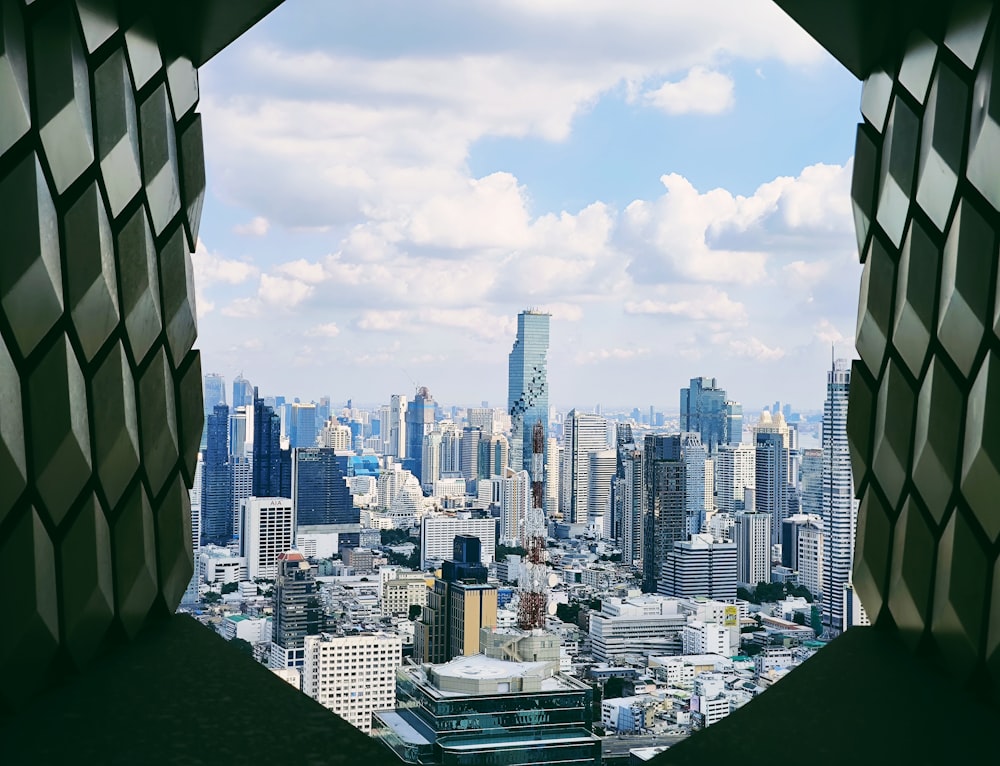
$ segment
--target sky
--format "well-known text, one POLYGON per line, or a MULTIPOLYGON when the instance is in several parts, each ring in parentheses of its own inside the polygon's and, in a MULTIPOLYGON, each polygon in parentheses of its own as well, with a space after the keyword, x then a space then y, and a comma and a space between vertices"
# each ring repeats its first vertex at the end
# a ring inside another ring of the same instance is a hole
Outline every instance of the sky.
POLYGON ((519 311, 531 306, 552 313, 548 375, 551 404, 561 407, 678 407, 678 391, 691 377, 712 376, 751 412, 777 399, 804 410, 821 407, 831 352, 852 358, 860 274, 848 192, 861 85, 768 0, 491 0, 288 1, 200 70, 208 189, 194 264, 203 370, 232 378, 240 371, 267 395, 375 404, 424 384, 443 404, 506 406, 507 363, 519 311))

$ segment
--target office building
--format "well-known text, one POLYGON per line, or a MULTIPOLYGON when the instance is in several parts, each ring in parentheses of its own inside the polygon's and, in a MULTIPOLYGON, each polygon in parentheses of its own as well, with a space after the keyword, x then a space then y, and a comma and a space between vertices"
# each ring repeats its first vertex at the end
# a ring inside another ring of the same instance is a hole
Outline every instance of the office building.
POLYGON ((502 475, 504 470, 509 464, 509 442, 503 434, 494 434, 487 436, 485 432, 479 443, 479 471, 478 478, 487 479, 493 476, 502 475))
POLYGON ((516 339, 509 355, 508 382, 508 412, 511 419, 510 464, 513 469, 531 472, 533 427, 537 421, 543 424, 543 434, 548 435, 548 407, 547 354, 549 342, 550 314, 532 310, 525 310, 518 314, 516 339))
POLYGON ((687 477, 680 435, 649 434, 645 436, 643 454, 643 481, 645 496, 642 542, 643 546, 643 590, 655 593, 663 564, 674 543, 687 538, 688 528, 685 514, 687 477))
POLYGON ((313 532, 325 531, 338 533, 340 547, 356 546, 360 527, 360 510, 354 506, 341 460, 332 448, 311 447, 294 449, 293 453, 292 484, 292 497, 298 529, 309 528, 313 532))
POLYGON ((719 512, 732 514, 746 509, 745 500, 745 492, 747 488, 753 489, 755 485, 755 459, 756 451, 753 445, 740 443, 720 445, 714 456, 715 485, 716 489, 715 504, 719 512))
POLYGON ((375 712, 372 734, 404 762, 432 766, 444 764, 558 764, 562 766, 601 766, 601 740, 589 731, 593 722, 593 689, 584 682, 557 672, 559 666, 550 662, 515 662, 477 654, 440 664, 402 667, 397 673, 396 709, 375 712), (455 711, 462 710, 460 723, 455 721, 455 711))
POLYGON ((716 379, 703 377, 691 379, 689 387, 680 389, 680 431, 697 433, 709 454, 714 454, 720 445, 740 442, 742 438, 742 407, 739 403, 728 400, 726 391, 718 387, 716 379))
POLYGON ((304 644, 306 636, 319 634, 325 627, 324 614, 320 598, 319 584, 315 581, 315 571, 299 551, 287 550, 277 556, 274 595, 274 612, 269 666, 273 668, 304 668, 305 654, 304 644))
POLYGON ((414 657, 419 662, 441 663, 460 655, 473 655, 479 652, 480 630, 485 627, 497 627, 497 588, 486 582, 488 570, 482 561, 480 538, 470 535, 459 535, 454 539, 452 557, 443 562, 441 576, 435 579, 419 622, 415 625, 414 642, 414 657))
POLYGON ((686 529, 688 536, 703 532, 707 513, 713 509, 713 465, 706 446, 702 442, 699 434, 692 432, 680 433, 681 455, 685 465, 685 513, 686 529))
POLYGON ((480 477, 479 463, 480 453, 480 444, 482 437, 482 432, 477 428, 466 427, 462 430, 459 445, 460 457, 459 470, 464 479, 471 484, 480 477))
POLYGON ((402 638, 397 634, 376 632, 351 635, 335 635, 324 633, 304 637, 304 665, 302 673, 302 691, 307 695, 366 734, 371 732, 372 715, 375 711, 392 708, 395 701, 396 671, 402 664, 402 638))
POLYGON ((644 496, 642 452, 632 440, 629 433, 629 441, 620 444, 617 452, 618 462, 613 487, 613 498, 615 537, 622 551, 622 562, 628 566, 641 566, 643 551, 643 506, 644 496))
POLYGON ((422 477, 423 443, 424 437, 433 430, 434 422, 435 403, 427 387, 419 387, 412 401, 408 404, 405 414, 405 427, 406 441, 405 456, 403 460, 403 467, 417 477, 422 477))
POLYGON ((613 663, 627 654, 665 655, 679 653, 681 648, 680 634, 687 622, 687 615, 680 610, 679 601, 656 595, 626 598, 602 598, 601 611, 590 613, 589 633, 594 659, 599 662, 613 663))
POLYGON ((567 414, 563 426, 563 449, 560 482, 560 509, 564 521, 573 524, 584 524, 588 523, 590 475, 590 452, 603 451, 608 447, 607 420, 599 415, 579 412, 574 409, 567 414))
POLYGON ((252 407, 254 403, 254 399, 255 395, 253 385, 240 374, 233 380, 232 388, 233 392, 232 401, 232 406, 234 410, 240 407, 252 407))
POLYGON ((211 415, 216 405, 226 405, 225 384, 223 376, 215 373, 208 373, 204 375, 204 411, 206 416, 211 415))
MULTIPOLYGON (((257 497, 281 497, 282 461, 280 442, 281 430, 280 416, 275 412, 273 407, 265 405, 254 388, 253 423, 252 494, 257 497)), ((285 496, 291 494, 289 489, 285 496)))
POLYGON ((302 447, 314 447, 317 443, 317 437, 320 423, 317 419, 316 404, 296 403, 289 405, 289 417, 286 429, 290 448, 294 449, 302 447))
POLYGON ((770 514, 761 512, 745 511, 735 514, 733 535, 737 550, 738 563, 737 578, 740 585, 749 588, 754 588, 761 582, 769 583, 771 579, 771 528, 772 522, 770 514))
POLYGON ((791 514, 789 508, 791 492, 789 470, 789 433, 783 414, 779 411, 773 418, 766 409, 761 415, 760 420, 754 428, 755 466, 754 498, 755 506, 752 510, 770 514, 772 522, 771 537, 771 544, 780 544, 781 522, 791 514))
POLYGON ((203 459, 201 491, 201 543, 223 545, 233 538, 232 513, 232 480, 229 460, 228 433, 229 409, 225 404, 216 404, 206 419, 207 441, 203 459))
POLYGON ((803 449, 802 453, 800 471, 799 491, 801 512, 808 515, 821 515, 823 507, 822 479, 823 465, 823 449, 803 449))
POLYGON ((823 613, 824 623, 834 631, 839 631, 849 616, 844 611, 842 595, 851 578, 858 511, 858 502, 855 495, 847 432, 847 412, 851 381, 851 362, 845 359, 837 359, 827 374, 827 394, 824 406, 822 433, 823 462, 822 469, 822 515, 826 524, 824 543, 825 547, 824 561, 825 565, 823 613))
POLYGON ((233 537, 237 537, 242 534, 240 515, 245 500, 252 495, 252 466, 251 459, 247 457, 231 458, 230 471, 232 482, 232 501, 230 513, 230 523, 233 537))
POLYGON ((442 434, 440 430, 434 430, 423 437, 420 482, 422 489, 425 493, 431 493, 435 484, 441 476, 442 440, 442 434))
POLYGON ((252 436, 252 432, 248 435, 248 408, 252 413, 252 407, 240 406, 231 410, 229 418, 229 455, 231 460, 244 458, 248 453, 248 436, 252 436))
POLYGON ((496 537, 496 521, 491 518, 481 519, 440 516, 425 516, 421 521, 421 568, 426 568, 435 562, 441 562, 453 555, 453 548, 456 537, 460 535, 472 535, 481 539, 481 553, 483 562, 487 565, 495 559, 496 537))
POLYGON ((737 578, 737 545, 729 542, 715 542, 710 534, 695 534, 688 540, 675 542, 662 567, 658 590, 661 595, 679 598, 705 597, 715 599, 732 599, 736 598, 737 578))
POLYGON ((271 497, 261 498, 252 496, 245 500, 241 514, 242 522, 242 532, 240 538, 240 547, 241 555, 246 558, 249 579, 274 579, 277 574, 279 555, 291 549, 293 544, 295 521, 292 499, 271 497))

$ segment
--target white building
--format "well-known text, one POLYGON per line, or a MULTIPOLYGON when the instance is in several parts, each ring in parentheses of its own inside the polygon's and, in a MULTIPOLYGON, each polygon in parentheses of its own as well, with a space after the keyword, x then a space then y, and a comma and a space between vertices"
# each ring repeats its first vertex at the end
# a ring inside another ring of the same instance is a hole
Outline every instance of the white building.
POLYGON ((588 482, 589 480, 587 513, 589 528, 605 539, 612 539, 611 486, 617 469, 617 451, 608 449, 589 453, 588 482))
POLYGON ((421 567, 425 569, 430 561, 441 561, 452 558, 455 537, 461 534, 479 537, 481 544, 482 563, 487 566, 494 560, 496 548, 496 526, 493 518, 483 519, 460 518, 441 516, 425 516, 421 523, 421 567))
POLYGON ((545 458, 545 486, 544 509, 548 517, 554 516, 559 511, 560 485, 560 467, 562 463, 562 448, 554 437, 549 437, 547 441, 547 450, 545 458))
POLYGON ((395 702, 396 670, 402 663, 402 640, 398 635, 380 632, 346 636, 325 634, 304 637, 305 661, 303 668, 302 691, 363 732, 370 733, 372 711, 394 708, 395 702))
POLYGON ((236 556, 227 548, 211 545, 200 547, 198 552, 197 573, 202 582, 222 585, 236 583, 248 579, 247 572, 247 562, 245 557, 236 556))
POLYGON ((716 484, 716 506, 720 512, 732 514, 745 509, 745 489, 754 489, 755 473, 755 449, 753 445, 742 443, 738 444, 719 444, 714 460, 716 484))
POLYGON ((400 571, 391 579, 384 582, 382 590, 382 616, 406 617, 409 613, 410 607, 416 605, 423 607, 427 605, 427 589, 426 574, 419 572, 410 572, 400 571))
POLYGON ((507 546, 526 545, 524 534, 526 517, 531 501, 531 488, 529 475, 525 470, 516 471, 505 467, 503 477, 498 480, 500 491, 500 543, 507 546))
POLYGON ((226 640, 241 639, 253 644, 271 641, 271 630, 272 626, 270 618, 259 618, 255 619, 241 614, 229 615, 222 620, 219 627, 219 632, 226 640))
POLYGON ((331 418, 324 426, 320 432, 319 438, 320 446, 341 451, 348 451, 352 449, 352 433, 350 427, 339 423, 335 420, 331 418))
POLYGON ((241 554, 246 558, 248 579, 253 580, 258 578, 275 579, 277 575, 277 559, 278 555, 292 548, 295 519, 292 500, 288 498, 259 498, 251 496, 244 501, 242 512, 242 532, 240 540, 241 554))
POLYGON ((653 595, 627 599, 607 598, 602 601, 602 610, 590 614, 589 632, 594 659, 599 662, 609 662, 628 653, 663 654, 675 648, 679 642, 679 634, 688 620, 679 609, 679 601, 653 595))
POLYGON ((598 415, 578 412, 574 409, 568 413, 564 422, 562 462, 560 476, 560 510, 565 522, 577 524, 586 524, 589 510, 589 471, 590 467, 589 453, 606 450, 608 446, 606 419, 598 415))
POLYGON ((824 572, 823 561, 825 536, 822 525, 818 523, 805 525, 798 530, 797 541, 797 566, 799 574, 799 583, 808 589, 817 599, 823 594, 824 586, 824 572))
POLYGON ((721 624, 692 621, 685 626, 681 633, 683 654, 715 654, 723 656, 732 656, 733 648, 731 644, 732 631, 721 624))
POLYGON ((737 578, 737 546, 732 542, 715 542, 711 534, 694 534, 689 540, 676 542, 668 553, 662 567, 658 590, 662 595, 683 598, 705 597, 720 599, 732 599, 736 598, 737 578))
POLYGON ((846 428, 851 369, 851 361, 839 358, 827 374, 827 395, 824 407, 822 442, 823 453, 822 476, 822 513, 826 522, 825 534, 823 619, 826 624, 836 632, 845 622, 843 593, 850 580, 853 563, 854 542, 856 533, 858 505, 855 495, 846 428))
POLYGON ((737 581, 745 587, 754 588, 759 582, 770 582, 771 566, 771 515, 767 513, 746 512, 735 514, 734 535, 738 556, 737 581))

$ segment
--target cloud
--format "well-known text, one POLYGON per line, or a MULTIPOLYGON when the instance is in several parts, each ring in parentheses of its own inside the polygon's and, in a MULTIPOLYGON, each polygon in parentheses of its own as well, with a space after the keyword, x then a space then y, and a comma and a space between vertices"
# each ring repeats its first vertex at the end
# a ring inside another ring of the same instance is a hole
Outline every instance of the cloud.
POLYGON ((310 330, 306 331, 306 335, 314 337, 320 337, 333 338, 338 336, 341 332, 336 323, 332 322, 311 327, 310 330))
POLYGON ((665 82, 656 89, 645 92, 642 97, 644 102, 671 115, 695 113, 700 114, 717 114, 730 110, 734 104, 734 81, 728 76, 718 72, 711 71, 701 66, 691 68, 682 80, 675 82, 665 82))
POLYGON ((262 237, 266 235, 270 227, 268 219, 262 216, 257 216, 250 221, 244 224, 239 224, 233 227, 234 233, 244 236, 262 237))
POLYGON ((228 259, 209 249, 203 242, 199 239, 196 250, 191 254, 192 264, 197 285, 201 287, 219 283, 234 285, 241 284, 251 279, 258 274, 258 269, 251 263, 233 259, 228 259))
POLYGON ((781 359, 786 355, 786 351, 780 347, 767 345, 755 337, 743 338, 745 339, 732 340, 728 341, 728 348, 731 353, 736 356, 751 358, 757 361, 773 361, 781 359))
POLYGON ((573 360, 580 365, 594 364, 606 361, 625 361, 648 355, 650 350, 647 348, 634 348, 630 349, 618 348, 605 348, 578 353, 573 360))
POLYGON ((624 305, 624 313, 634 315, 670 315, 693 320, 743 324, 747 321, 746 307, 741 303, 732 300, 726 292, 710 288, 688 289, 683 291, 686 297, 672 301, 650 299, 626 301, 624 305))

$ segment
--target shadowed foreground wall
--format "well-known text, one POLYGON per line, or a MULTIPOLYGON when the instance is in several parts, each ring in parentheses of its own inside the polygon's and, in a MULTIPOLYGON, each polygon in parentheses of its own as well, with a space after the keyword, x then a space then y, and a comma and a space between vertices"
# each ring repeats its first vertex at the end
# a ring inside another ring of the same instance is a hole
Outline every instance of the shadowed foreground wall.
POLYGON ((190 253, 196 243, 205 182, 196 62, 201 63, 278 3, 257 0, 159 3, 105 0, 0 0, 0 351, 0 576, 6 596, 0 643, 0 711, 20 705, 38 689, 85 665, 107 646, 135 636, 152 617, 172 614, 192 574, 189 495, 202 426, 202 395, 190 253))

